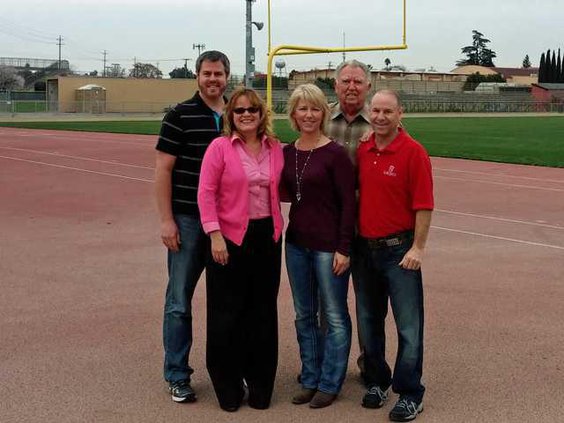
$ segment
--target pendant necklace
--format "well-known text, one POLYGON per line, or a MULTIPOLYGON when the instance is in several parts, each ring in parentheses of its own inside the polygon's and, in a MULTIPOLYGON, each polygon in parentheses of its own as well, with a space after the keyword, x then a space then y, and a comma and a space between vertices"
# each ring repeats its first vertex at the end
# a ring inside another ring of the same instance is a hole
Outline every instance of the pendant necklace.
POLYGON ((300 173, 298 170, 298 149, 297 147, 299 139, 295 142, 295 166, 296 188, 296 201, 299 203, 302 197, 301 192, 301 188, 303 176, 308 163, 313 152, 317 147, 322 136, 319 136, 314 147, 310 150, 307 156, 303 166, 300 173))

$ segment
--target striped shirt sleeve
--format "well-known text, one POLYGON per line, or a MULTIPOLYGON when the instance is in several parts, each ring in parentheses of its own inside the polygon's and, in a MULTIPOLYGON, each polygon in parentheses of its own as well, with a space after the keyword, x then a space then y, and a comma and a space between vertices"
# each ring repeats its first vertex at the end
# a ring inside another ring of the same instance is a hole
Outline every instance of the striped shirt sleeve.
POLYGON ((163 119, 156 148, 157 150, 176 156, 180 154, 181 143, 183 132, 179 114, 176 109, 172 109, 167 113, 163 119))

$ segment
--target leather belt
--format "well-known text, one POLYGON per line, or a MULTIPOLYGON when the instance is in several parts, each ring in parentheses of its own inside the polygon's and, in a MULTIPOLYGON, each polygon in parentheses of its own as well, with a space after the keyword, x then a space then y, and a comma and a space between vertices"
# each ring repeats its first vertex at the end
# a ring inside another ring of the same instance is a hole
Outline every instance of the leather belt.
POLYGON ((407 242, 412 242, 413 238, 413 231, 406 231, 399 233, 390 235, 386 237, 380 238, 362 238, 367 244, 369 248, 376 249, 398 246, 403 244, 407 242))

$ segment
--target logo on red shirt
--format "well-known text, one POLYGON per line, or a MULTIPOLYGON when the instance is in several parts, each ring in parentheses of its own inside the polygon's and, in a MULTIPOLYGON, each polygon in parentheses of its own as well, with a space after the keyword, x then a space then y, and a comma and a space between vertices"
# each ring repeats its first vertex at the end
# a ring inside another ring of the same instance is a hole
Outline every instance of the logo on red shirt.
POLYGON ((395 167, 394 165, 390 165, 388 169, 389 170, 384 171, 383 174, 389 176, 395 177, 398 175, 395 172, 395 167))

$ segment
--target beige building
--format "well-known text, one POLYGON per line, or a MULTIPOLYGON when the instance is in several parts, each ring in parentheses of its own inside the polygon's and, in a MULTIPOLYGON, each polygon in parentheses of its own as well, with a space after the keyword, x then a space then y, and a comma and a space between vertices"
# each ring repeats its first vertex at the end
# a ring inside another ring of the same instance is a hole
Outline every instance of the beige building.
POLYGON ((530 86, 538 82, 538 68, 531 67, 529 68, 515 68, 493 67, 489 67, 474 65, 467 65, 463 66, 460 66, 452 70, 453 73, 468 75, 479 73, 482 75, 492 75, 499 74, 509 83, 517 85, 530 86))
MULTIPOLYGON (((432 72, 371 70, 371 82, 373 90, 384 89, 392 89, 408 93, 426 93, 449 92, 461 92, 467 77, 465 74, 432 72)), ((314 69, 300 72, 296 71, 291 72, 289 82, 289 89, 291 90, 303 83, 312 83, 318 78, 335 78, 335 69, 314 69)))
POLYGON ((47 80, 47 99, 49 111, 68 113, 86 112, 97 113, 105 112, 112 113, 161 113, 170 107, 193 96, 197 89, 196 79, 148 79, 126 78, 104 78, 69 76, 60 76, 47 80), (94 85, 103 90, 103 95, 84 96, 84 86, 94 85))

